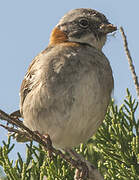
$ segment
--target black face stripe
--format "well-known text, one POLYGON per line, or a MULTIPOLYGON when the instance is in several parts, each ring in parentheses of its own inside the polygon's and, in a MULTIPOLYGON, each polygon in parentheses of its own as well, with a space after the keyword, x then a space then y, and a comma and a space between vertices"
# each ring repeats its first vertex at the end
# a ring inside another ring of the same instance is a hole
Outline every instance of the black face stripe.
POLYGON ((72 24, 72 25, 77 23, 76 20, 74 21, 68 22, 61 24, 57 26, 59 28, 63 26, 66 26, 72 24))

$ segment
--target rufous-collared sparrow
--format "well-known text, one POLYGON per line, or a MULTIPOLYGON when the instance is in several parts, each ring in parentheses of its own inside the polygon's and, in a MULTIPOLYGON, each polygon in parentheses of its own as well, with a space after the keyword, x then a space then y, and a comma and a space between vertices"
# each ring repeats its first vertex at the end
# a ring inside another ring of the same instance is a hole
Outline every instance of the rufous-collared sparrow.
POLYGON ((32 130, 37 131, 42 134, 49 134, 54 146, 60 148, 70 148, 78 145, 82 142, 84 142, 90 138, 96 131, 101 124, 105 116, 110 99, 112 90, 114 86, 112 71, 108 60, 101 50, 106 41, 107 34, 116 31, 116 27, 108 22, 107 18, 102 14, 94 10, 86 8, 81 8, 79 9, 71 10, 62 18, 53 30, 50 37, 50 41, 48 47, 38 55, 34 59, 30 65, 21 86, 20 95, 20 110, 21 114, 24 119, 24 124, 32 130))

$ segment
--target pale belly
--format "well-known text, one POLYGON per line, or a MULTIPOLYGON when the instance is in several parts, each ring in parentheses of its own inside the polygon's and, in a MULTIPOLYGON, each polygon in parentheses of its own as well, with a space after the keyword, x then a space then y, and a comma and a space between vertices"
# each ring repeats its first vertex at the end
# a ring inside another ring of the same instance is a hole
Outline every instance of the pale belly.
POLYGON ((104 118, 109 101, 110 95, 105 94, 99 83, 97 77, 96 79, 95 74, 91 74, 91 76, 88 74, 77 84, 71 99, 73 102, 70 108, 66 107, 67 105, 65 99, 67 96, 66 92, 61 93, 60 97, 56 99, 55 104, 52 104, 51 108, 47 110, 44 108, 40 108, 42 106, 47 106, 47 103, 44 104, 43 99, 38 108, 38 104, 34 105, 39 97, 39 92, 36 92, 36 96, 30 94, 32 97, 32 102, 27 104, 29 106, 23 107, 24 117, 24 124, 34 131, 38 131, 43 134, 49 134, 51 139, 54 146, 60 148, 70 148, 78 145, 82 142, 87 141, 96 131, 102 122, 104 118))

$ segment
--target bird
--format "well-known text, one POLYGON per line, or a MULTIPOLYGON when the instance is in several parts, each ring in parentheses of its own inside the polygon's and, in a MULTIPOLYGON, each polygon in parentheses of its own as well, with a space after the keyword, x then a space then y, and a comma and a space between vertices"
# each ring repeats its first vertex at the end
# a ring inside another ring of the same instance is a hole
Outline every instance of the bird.
POLYGON ((51 32, 50 39, 48 46, 33 59, 22 82, 20 90, 20 113, 23 119, 23 123, 30 129, 38 132, 43 135, 48 134, 49 135, 55 148, 66 149, 78 146, 81 143, 85 142, 96 133, 97 130, 103 121, 109 104, 114 86, 114 82, 112 70, 109 61, 102 51, 102 49, 107 39, 107 34, 111 33, 117 30, 117 27, 110 23, 106 17, 101 13, 95 10, 88 8, 79 8, 71 10, 63 16, 51 32))

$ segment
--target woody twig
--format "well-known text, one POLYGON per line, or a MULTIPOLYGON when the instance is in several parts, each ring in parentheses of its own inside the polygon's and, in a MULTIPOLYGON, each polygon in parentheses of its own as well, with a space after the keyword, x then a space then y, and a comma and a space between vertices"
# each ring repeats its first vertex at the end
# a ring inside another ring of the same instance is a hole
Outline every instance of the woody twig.
POLYGON ((127 40, 123 27, 120 27, 121 34, 123 39, 125 52, 128 60, 129 66, 132 76, 135 86, 138 98, 139 100, 139 85, 138 76, 136 74, 135 67, 134 67, 132 58, 128 47, 128 43, 127 40))

